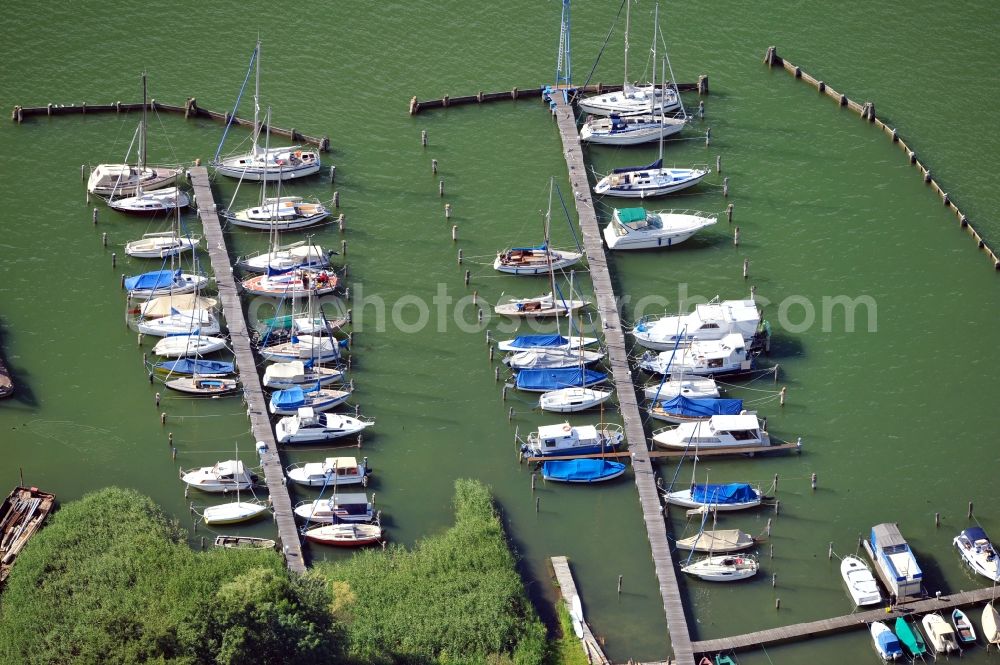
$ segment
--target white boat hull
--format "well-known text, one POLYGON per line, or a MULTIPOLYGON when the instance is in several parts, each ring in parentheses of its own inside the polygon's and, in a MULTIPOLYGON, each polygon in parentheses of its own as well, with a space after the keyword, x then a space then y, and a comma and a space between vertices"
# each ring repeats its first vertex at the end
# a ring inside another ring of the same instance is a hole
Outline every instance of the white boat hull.
POLYGON ((669 137, 681 132, 686 124, 686 120, 671 118, 661 119, 659 116, 621 117, 617 123, 606 117, 589 120, 581 127, 580 134, 581 139, 590 143, 606 145, 638 145, 669 137))
POLYGON ((235 502, 216 506, 210 506, 203 511, 203 521, 209 525, 238 523, 251 520, 259 516, 269 509, 266 505, 250 502, 235 502))
POLYGON ((226 346, 226 340, 221 338, 207 336, 184 335, 172 337, 166 337, 160 340, 153 348, 152 352, 156 355, 169 358, 195 357, 208 354, 223 350, 226 346))
POLYGON ((256 273, 265 273, 270 269, 281 270, 298 269, 326 269, 330 264, 329 258, 320 246, 314 245, 299 245, 247 257, 237 262, 243 270, 256 273))
POLYGON ((513 352, 517 352, 535 349, 557 349, 561 350, 570 349, 576 349, 595 344, 600 340, 594 337, 570 337, 567 344, 549 347, 534 347, 524 348, 513 346, 514 340, 505 340, 497 343, 497 348, 502 351, 513 352))
POLYGON ((840 568, 842 576, 855 605, 859 607, 863 606, 880 604, 883 600, 877 583, 870 569, 860 558, 850 555, 843 558, 840 568))
POLYGON ((364 421, 353 417, 336 414, 319 414, 317 422, 302 424, 301 416, 291 416, 282 418, 276 425, 276 438, 279 443, 288 444, 294 443, 301 444, 325 442, 348 436, 356 435, 374 424, 372 421, 364 421))
POLYGON ((134 289, 128 292, 129 298, 133 300, 144 300, 160 296, 189 294, 201 289, 208 283, 209 279, 204 276, 184 273, 170 285, 151 289, 134 289))
POLYGON ((221 333, 221 327, 218 319, 207 310, 180 312, 162 317, 135 321, 135 330, 143 334, 162 337, 173 335, 196 335, 212 336, 221 333))
POLYGON ((587 388, 578 388, 574 387, 551 391, 541 394, 538 406, 543 410, 551 412, 564 413, 577 412, 596 407, 610 398, 614 391, 605 391, 587 388))
POLYGON ((697 184, 708 175, 709 171, 705 169, 663 168, 640 169, 619 173, 613 173, 601 179, 594 187, 594 192, 599 195, 605 195, 626 198, 637 198, 642 199, 666 195, 688 188, 697 184))
POLYGON ((717 217, 704 214, 677 213, 671 212, 651 213, 653 224, 644 224, 640 227, 632 224, 624 225, 613 219, 603 230, 603 235, 608 248, 612 250, 632 250, 668 247, 682 243, 699 231, 717 223, 717 217))
POLYGON ((271 148, 266 151, 259 149, 254 153, 248 153, 225 158, 212 164, 218 174, 243 180, 276 182, 297 179, 317 173, 321 166, 321 160, 318 152, 311 150, 303 150, 298 146, 271 148))
POLYGON ((758 494, 757 500, 735 503, 713 503, 709 504, 696 501, 692 499, 690 490, 679 491, 666 493, 664 497, 667 503, 689 508, 708 508, 712 510, 723 511, 736 511, 756 507, 761 504, 761 498, 758 494))
POLYGON ((160 259, 179 255, 185 252, 194 250, 200 242, 201 237, 177 237, 170 233, 160 234, 145 234, 142 239, 128 242, 125 246, 126 255, 136 258, 143 258, 160 259))
POLYGON ((269 411, 275 415, 295 415, 300 407, 306 407, 311 408, 316 412, 324 412, 330 410, 347 401, 351 395, 351 391, 326 389, 321 389, 314 393, 309 393, 306 402, 299 407, 289 408, 284 408, 277 406, 273 400, 269 404, 269 411))
POLYGON ((640 86, 627 84, 622 91, 605 93, 577 100, 580 112, 603 116, 608 116, 615 112, 624 115, 641 113, 664 114, 672 112, 680 107, 680 99, 676 92, 669 88, 665 91, 659 86, 651 84, 640 86))
POLYGON ((108 206, 120 212, 139 215, 152 215, 187 207, 190 203, 190 199, 186 192, 182 191, 175 187, 160 189, 149 191, 144 191, 133 196, 108 200, 108 206))
POLYGON ((646 386, 643 391, 645 399, 662 401, 671 399, 680 395, 690 398, 717 398, 721 395, 714 379, 710 377, 693 377, 682 379, 673 379, 665 381, 661 384, 646 386))
POLYGON ((134 196, 140 185, 145 192, 173 185, 182 171, 180 168, 154 167, 147 167, 141 170, 135 166, 120 164, 101 164, 94 168, 89 176, 87 188, 89 193, 104 197, 116 196, 134 196))
MULTIPOLYGON (((493 265, 495 270, 509 274, 520 275, 548 275, 550 268, 549 262, 545 257, 545 252, 541 250, 536 250, 531 254, 526 253, 515 250, 508 250, 497 255, 493 265)), ((551 260, 551 269, 556 270, 568 267, 576 263, 582 258, 583 254, 562 250, 550 250, 551 260)))
POLYGON ((708 556, 681 568, 682 572, 695 576, 705 581, 720 582, 726 582, 742 580, 754 576, 758 570, 758 563, 753 557, 734 555, 721 555, 719 556, 708 556))

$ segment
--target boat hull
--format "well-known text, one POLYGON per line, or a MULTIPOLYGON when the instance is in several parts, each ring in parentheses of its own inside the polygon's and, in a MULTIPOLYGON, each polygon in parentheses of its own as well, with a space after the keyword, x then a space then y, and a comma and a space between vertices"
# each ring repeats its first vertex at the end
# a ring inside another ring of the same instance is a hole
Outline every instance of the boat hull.
POLYGON ((368 546, 378 544, 383 540, 383 532, 380 526, 376 525, 354 524, 335 524, 326 525, 307 530, 304 535, 307 540, 324 545, 349 548, 368 546))
POLYGON ((267 511, 267 505, 245 502, 236 502, 229 504, 224 504, 220 506, 212 506, 205 509, 202 516, 206 525, 227 524, 233 524, 253 520, 267 511))
MULTIPOLYGON (((510 252, 499 253, 493 264, 494 269, 500 272, 516 275, 547 275, 550 270, 549 262, 544 256, 544 252, 537 250, 542 253, 533 260, 519 260, 511 257, 510 252)), ((576 264, 584 254, 560 250, 551 250, 551 270, 558 270, 576 264)))
POLYGON ((594 187, 595 194, 626 198, 634 198, 643 199, 667 195, 694 186, 707 176, 709 171, 701 169, 678 169, 662 168, 660 169, 644 169, 612 174, 601 179, 594 187))
POLYGON ((750 578, 758 572, 758 563, 753 557, 734 555, 722 555, 720 556, 709 556, 681 568, 682 572, 695 576, 705 581, 716 582, 726 582, 737 581, 750 578))
POLYGON ((595 407, 608 400, 614 392, 584 388, 567 388, 544 393, 540 396, 539 407, 545 411, 560 413, 578 412, 595 407))

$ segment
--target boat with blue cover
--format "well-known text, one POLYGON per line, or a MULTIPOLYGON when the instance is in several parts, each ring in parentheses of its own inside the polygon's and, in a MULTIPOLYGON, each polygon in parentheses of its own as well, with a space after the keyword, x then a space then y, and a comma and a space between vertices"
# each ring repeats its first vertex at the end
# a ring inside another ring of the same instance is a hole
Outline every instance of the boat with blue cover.
POLYGON ((576 459, 572 460, 552 460, 542 463, 542 479, 560 482, 577 483, 592 483, 610 480, 621 476, 625 471, 625 465, 621 463, 602 459, 576 459))
POLYGON ((515 386, 521 390, 535 392, 544 392, 571 387, 588 387, 600 384, 607 380, 607 374, 593 370, 576 368, 564 368, 560 369, 527 369, 517 372, 515 386))
POLYGON ((208 277, 186 273, 182 273, 181 269, 153 271, 126 278, 123 285, 131 300, 143 300, 162 295, 191 293, 206 285, 208 281, 208 277))
POLYGON ((875 648, 880 657, 886 662, 898 660, 903 657, 903 652, 899 640, 889 627, 882 622, 876 621, 871 624, 870 629, 875 648))
POLYGON ((598 343, 598 339, 594 337, 576 337, 568 338, 559 334, 540 334, 522 335, 510 340, 498 341, 498 349, 502 351, 519 351, 533 349, 574 349, 598 343))
POLYGON ((326 385, 343 380, 345 375, 342 370, 315 364, 310 360, 302 361, 295 360, 284 362, 280 362, 268 365, 265 369, 262 381, 265 388, 278 389, 287 389, 295 386, 326 385))
POLYGON ((317 384, 307 389, 297 386, 274 392, 271 396, 269 407, 271 413, 277 415, 296 415, 300 408, 309 407, 315 412, 321 412, 329 410, 346 401, 351 395, 351 390, 338 390, 322 388, 317 384))
POLYGON ((648 410, 650 416, 657 419, 675 423, 680 423, 706 421, 716 415, 737 415, 743 411, 743 400, 737 399, 703 398, 690 398, 683 395, 677 395, 672 398, 653 403, 648 410))
POLYGON ((764 498, 761 490, 745 483, 709 484, 693 484, 689 489, 664 493, 664 497, 667 503, 690 508, 702 508, 719 511, 734 511, 759 506, 764 498))
POLYGON ((217 376, 226 376, 235 372, 235 364, 231 362, 186 358, 160 362, 154 365, 154 370, 159 373, 169 374, 192 375, 196 374, 202 377, 217 376))
POLYGON ((560 424, 541 426, 529 435, 526 442, 521 447, 521 457, 578 456, 602 454, 612 452, 620 446, 624 440, 624 434, 621 426, 612 424, 573 426, 565 422, 560 424))
POLYGON ((864 546, 873 562, 882 573, 890 591, 900 600, 908 596, 917 596, 921 595, 922 571, 908 544, 894 523, 883 523, 873 527, 868 540, 864 541, 864 546))

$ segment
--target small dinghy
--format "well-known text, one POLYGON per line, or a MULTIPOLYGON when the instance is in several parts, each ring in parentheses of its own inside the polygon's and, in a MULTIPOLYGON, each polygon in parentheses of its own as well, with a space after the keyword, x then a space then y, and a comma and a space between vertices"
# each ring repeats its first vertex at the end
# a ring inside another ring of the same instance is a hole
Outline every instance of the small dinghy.
POLYGON ((365 493, 340 493, 328 499, 322 499, 301 502, 294 507, 294 515, 312 522, 335 524, 346 522, 371 522, 375 517, 374 504, 365 493))
POLYGON ((928 640, 934 648, 935 652, 948 654, 960 651, 956 635, 953 627, 938 613, 930 613, 921 618, 921 623, 927 636, 928 640))
POLYGON ((351 395, 351 390, 336 390, 314 386, 307 390, 295 385, 294 387, 274 392, 271 396, 269 404, 269 411, 276 415, 295 415, 300 408, 310 408, 315 412, 327 411, 345 402, 351 395))
POLYGON ((689 508, 700 508, 718 511, 733 511, 751 508, 759 506, 763 499, 763 494, 760 490, 745 483, 729 483, 725 484, 695 484, 689 489, 664 493, 664 498, 668 503, 689 508))
POLYGON ((974 644, 977 640, 977 636, 971 620, 967 616, 961 609, 955 608, 951 614, 951 621, 959 642, 963 644, 974 644))
POLYGON ((303 534, 307 540, 320 544, 341 547, 359 547, 378 544, 383 540, 383 531, 380 525, 374 524, 350 524, 333 524, 323 525, 306 530, 303 534))
POLYGON ((875 621, 870 626, 870 630, 876 651, 885 662, 895 661, 903 657, 903 652, 899 640, 889 627, 883 622, 875 621))
POLYGON ((601 459, 576 459, 574 460, 555 460, 547 461, 542 464, 542 476, 544 480, 572 483, 582 483, 587 484, 611 480, 625 474, 625 464, 601 459))
POLYGON ((258 477, 246 469, 241 461, 237 460, 219 461, 213 466, 181 471, 181 480, 189 487, 211 493, 225 493, 231 491, 250 489, 258 477))
POLYGON ((583 365, 591 365, 598 362, 604 358, 604 352, 588 351, 581 349, 534 349, 509 354, 503 358, 502 362, 513 370, 574 368, 583 365))
POLYGON ((226 535, 219 535, 215 537, 214 546, 231 549, 276 549, 276 540, 257 537, 226 535))
POLYGON ((681 568, 682 572, 695 576, 706 581, 721 582, 736 581, 746 579, 756 574, 759 567, 757 560, 753 556, 747 555, 727 555, 708 556, 695 561, 681 568))
POLYGON ((311 408, 299 408, 297 415, 281 418, 275 427, 276 437, 279 443, 298 443, 302 444, 327 442, 339 438, 358 434, 365 429, 374 425, 374 421, 337 414, 325 413, 315 413, 311 408))
POLYGON ((324 386, 344 379, 344 372, 340 370, 323 366, 315 366, 309 361, 293 361, 281 362, 269 365, 265 369, 263 379, 263 387, 275 389, 286 389, 298 386, 308 386, 317 384, 324 386))
POLYGON ((153 215, 187 207, 190 203, 190 199, 187 193, 175 187, 170 187, 148 191, 144 191, 140 188, 135 195, 121 198, 108 200, 108 207, 124 213, 140 215, 153 215))
POLYGON ((756 542, 753 536, 738 529, 729 529, 725 530, 716 529, 701 532, 687 538, 677 540, 675 543, 676 549, 725 553, 747 549, 754 546, 756 542))
POLYGON ((575 349, 596 344, 599 340, 594 337, 575 337, 569 338, 556 334, 536 334, 519 336, 512 340, 505 340, 497 342, 497 348, 502 351, 513 352, 531 349, 575 349))
POLYGON ((521 445, 521 457, 573 456, 592 455, 613 452, 624 442, 623 428, 619 425, 602 423, 598 425, 573 426, 566 422, 561 424, 542 426, 528 436, 527 442, 521 445))
POLYGON ((546 411, 562 413, 578 412, 598 406, 608 400, 614 392, 610 390, 600 390, 588 388, 564 388, 543 393, 539 400, 539 408, 546 411))
POLYGON ((539 318, 564 316, 590 305, 590 301, 555 298, 549 293, 532 298, 512 299, 495 306, 494 311, 498 314, 518 318, 539 318))
POLYGON ((230 503, 205 508, 202 514, 203 521, 208 525, 223 524, 233 524, 251 520, 258 517, 268 510, 268 506, 262 502, 254 501, 238 501, 230 503))
POLYGON ((921 633, 915 624, 911 624, 905 617, 898 617, 894 624, 895 634, 905 647, 909 654, 913 658, 921 658, 928 653, 926 645, 921 633))
POLYGON ((195 357, 212 353, 225 349, 227 343, 225 339, 217 337, 197 335, 177 335, 162 338, 153 348, 152 352, 157 356, 172 358, 195 357))
POLYGON ((183 376, 169 380, 164 383, 167 388, 195 396, 215 397, 237 393, 240 389, 240 384, 237 379, 195 375, 193 376, 183 376))
POLYGON ((366 487, 371 470, 368 466, 368 458, 364 457, 360 465, 355 457, 330 457, 321 462, 311 462, 292 464, 286 468, 286 474, 289 480, 301 485, 310 486, 337 486, 359 484, 366 487))
POLYGON ((840 567, 841 573, 852 599, 857 607, 882 603, 881 594, 877 583, 868 566, 859 558, 849 554, 842 559, 840 567))

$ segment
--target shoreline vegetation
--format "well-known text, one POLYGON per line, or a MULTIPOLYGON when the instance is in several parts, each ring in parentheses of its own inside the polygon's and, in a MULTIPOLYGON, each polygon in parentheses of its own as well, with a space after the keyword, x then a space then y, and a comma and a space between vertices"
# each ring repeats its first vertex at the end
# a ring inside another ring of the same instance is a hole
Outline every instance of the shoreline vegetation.
POLYGON ((229 663, 475 663, 533 665, 559 660, 559 648, 550 651, 544 628, 526 594, 488 487, 473 479, 455 482, 455 524, 444 533, 424 538, 409 550, 401 546, 362 551, 341 561, 320 563, 304 576, 291 576, 275 552, 214 549, 198 553, 187 545, 185 532, 150 499, 132 490, 110 487, 63 506, 23 551, 0 597, 0 662, 26 664, 115 662, 188 664, 229 663))

